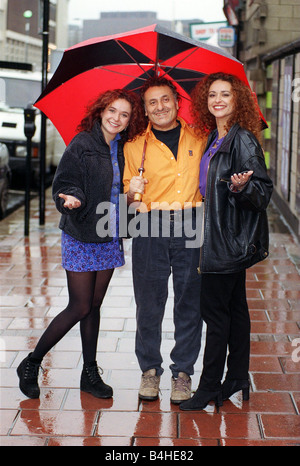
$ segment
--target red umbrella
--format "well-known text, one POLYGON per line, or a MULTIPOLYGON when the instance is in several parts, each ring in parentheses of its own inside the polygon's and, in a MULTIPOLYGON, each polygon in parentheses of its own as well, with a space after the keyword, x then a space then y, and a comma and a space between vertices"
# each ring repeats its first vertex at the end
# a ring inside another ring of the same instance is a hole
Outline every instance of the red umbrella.
POLYGON ((170 79, 174 82, 182 98, 179 114, 188 121, 190 121, 189 109, 190 105, 189 93, 197 83, 204 75, 220 71, 236 75, 250 87, 244 69, 243 64, 228 53, 219 48, 182 36, 158 25, 154 25, 116 35, 95 38, 80 43, 66 50, 58 67, 42 94, 35 103, 36 107, 46 114, 56 127, 67 145, 74 136, 78 125, 83 117, 88 103, 104 91, 115 88, 124 88, 137 91, 149 77, 156 75, 170 79))

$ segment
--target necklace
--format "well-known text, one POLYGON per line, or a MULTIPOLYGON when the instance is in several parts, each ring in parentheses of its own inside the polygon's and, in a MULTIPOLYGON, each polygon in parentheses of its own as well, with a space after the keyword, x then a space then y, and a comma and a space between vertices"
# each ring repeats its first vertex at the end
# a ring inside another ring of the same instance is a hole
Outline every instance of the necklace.
POLYGON ((215 140, 212 144, 210 148, 209 157, 212 157, 217 151, 219 147, 225 136, 224 134, 224 136, 218 139, 216 138, 215 140))

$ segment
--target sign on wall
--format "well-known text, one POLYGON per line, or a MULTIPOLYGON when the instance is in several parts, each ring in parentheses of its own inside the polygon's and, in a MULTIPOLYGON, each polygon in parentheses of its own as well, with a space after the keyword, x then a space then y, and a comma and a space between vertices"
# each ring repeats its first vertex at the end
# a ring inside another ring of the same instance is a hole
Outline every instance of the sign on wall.
POLYGON ((191 23, 190 26, 190 32, 191 38, 201 41, 205 41, 209 39, 215 34, 218 32, 219 28, 228 26, 226 21, 222 21, 220 22, 198 23, 191 23))
POLYGON ((218 45, 221 47, 233 47, 235 43, 235 29, 232 27, 222 27, 218 29, 218 45))

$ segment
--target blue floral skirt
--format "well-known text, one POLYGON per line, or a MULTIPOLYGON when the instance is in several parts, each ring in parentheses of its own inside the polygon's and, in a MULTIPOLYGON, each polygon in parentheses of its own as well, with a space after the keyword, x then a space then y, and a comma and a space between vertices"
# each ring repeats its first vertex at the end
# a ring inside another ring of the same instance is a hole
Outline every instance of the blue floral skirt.
POLYGON ((110 242, 102 243, 85 243, 75 239, 64 232, 62 232, 61 248, 62 254, 62 266, 65 270, 77 272, 84 272, 105 270, 123 266, 125 263, 122 239, 117 238, 110 242))

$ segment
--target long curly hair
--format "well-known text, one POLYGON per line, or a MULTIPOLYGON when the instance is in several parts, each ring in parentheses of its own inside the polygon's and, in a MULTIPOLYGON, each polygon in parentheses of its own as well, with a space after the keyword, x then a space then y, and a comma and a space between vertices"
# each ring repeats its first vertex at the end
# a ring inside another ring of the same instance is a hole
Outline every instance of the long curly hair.
POLYGON ((227 122, 226 127, 227 132, 237 122, 241 127, 250 131, 260 140, 262 127, 261 118, 258 109, 258 105, 255 96, 247 85, 234 75, 218 72, 206 76, 194 87, 191 97, 192 102, 191 111, 194 122, 195 128, 200 136, 205 136, 214 129, 216 128, 216 119, 208 109, 208 95, 211 84, 217 80, 227 81, 231 84, 234 101, 234 110, 227 122))
POLYGON ((147 125, 143 109, 139 97, 132 92, 122 89, 115 89, 106 91, 98 96, 98 97, 87 105, 86 110, 86 114, 77 128, 77 132, 84 131, 90 132, 96 120, 101 121, 101 113, 117 99, 123 99, 130 103, 132 111, 129 123, 126 129, 120 133, 123 142, 134 140, 136 136, 144 131, 147 125))

